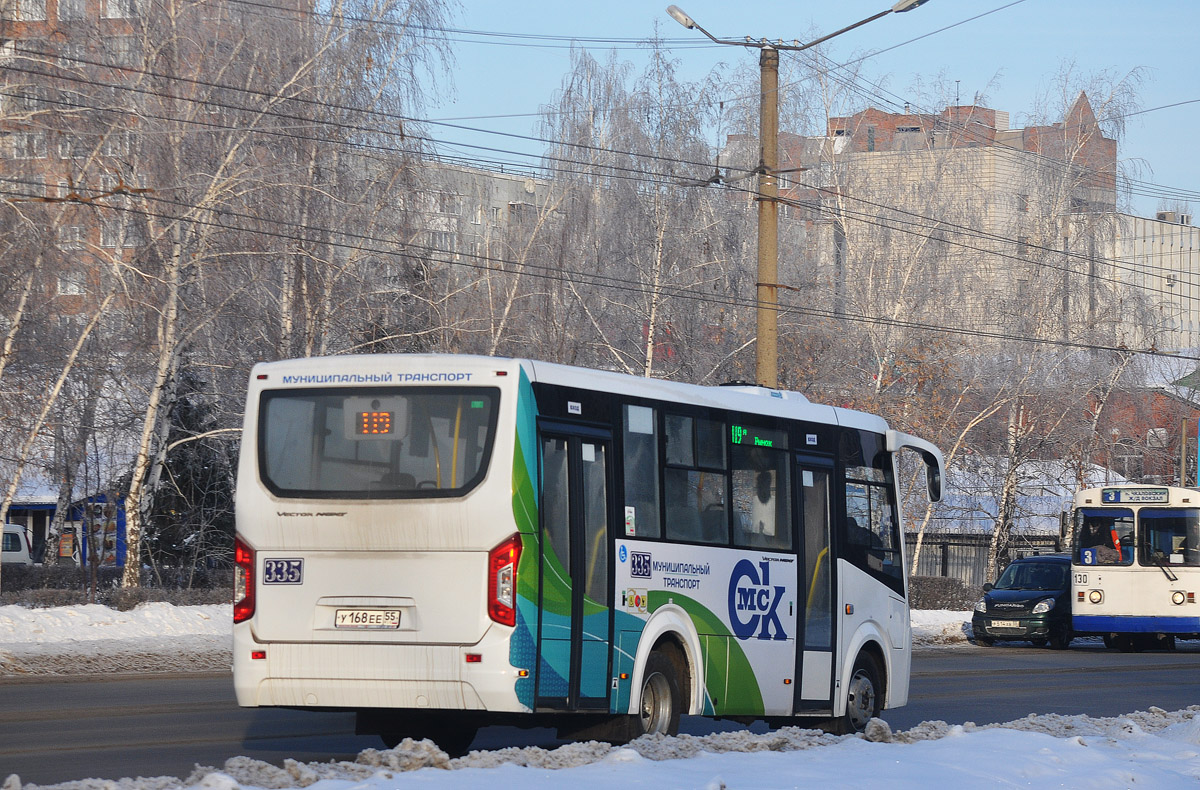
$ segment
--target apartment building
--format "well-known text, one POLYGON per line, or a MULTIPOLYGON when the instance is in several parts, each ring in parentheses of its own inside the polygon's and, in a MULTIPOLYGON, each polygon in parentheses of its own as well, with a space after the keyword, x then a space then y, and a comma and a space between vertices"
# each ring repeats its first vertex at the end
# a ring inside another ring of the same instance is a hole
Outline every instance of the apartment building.
MULTIPOLYGON (((950 106, 937 113, 887 112, 872 107, 850 116, 829 118, 823 139, 780 134, 782 217, 800 220, 807 228, 804 248, 781 246, 781 274, 788 258, 798 280, 784 285, 822 290, 835 310, 875 314, 905 305, 909 316, 1003 333, 1017 327, 1035 336, 1171 349, 1200 348, 1200 311, 1194 306, 1198 282, 1197 234, 1187 213, 1162 212, 1151 220, 1117 211, 1117 142, 1105 134, 1087 96, 1081 92, 1059 122, 1011 129, 1009 112, 978 106, 950 106)), ((722 153, 722 163, 752 168, 757 160, 756 140, 734 136, 722 153)))
POLYGON ((1200 347, 1200 229, 1193 225, 1190 213, 1159 210, 1154 218, 1121 214, 1118 218, 1113 255, 1113 277, 1146 295, 1152 305, 1145 318, 1157 348, 1162 351, 1195 353, 1200 347))

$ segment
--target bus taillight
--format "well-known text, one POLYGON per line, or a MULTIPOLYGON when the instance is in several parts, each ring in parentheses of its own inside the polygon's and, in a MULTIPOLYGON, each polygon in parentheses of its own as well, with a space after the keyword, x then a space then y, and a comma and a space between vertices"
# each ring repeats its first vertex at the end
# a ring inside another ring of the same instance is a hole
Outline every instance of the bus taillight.
POLYGON ((250 619, 254 615, 255 609, 255 590, 254 569, 255 561, 254 550, 239 536, 235 536, 235 571, 233 619, 236 624, 250 619))
POLYGON ((517 567, 521 548, 520 534, 515 534, 489 551, 488 574, 488 615, 494 621, 503 625, 516 626, 515 592, 517 567))

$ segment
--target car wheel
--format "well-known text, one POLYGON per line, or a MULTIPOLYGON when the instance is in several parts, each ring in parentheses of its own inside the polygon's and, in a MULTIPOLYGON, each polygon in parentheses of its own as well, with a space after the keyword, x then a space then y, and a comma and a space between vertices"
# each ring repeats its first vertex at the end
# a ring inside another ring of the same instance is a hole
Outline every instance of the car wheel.
POLYGON ((974 638, 976 643, 981 646, 990 647, 994 645, 996 641, 992 638, 987 636, 976 635, 974 638))
POLYGON ((677 663, 660 650, 655 650, 648 658, 643 678, 638 711, 634 725, 636 736, 657 733, 672 735, 677 734, 683 701, 678 678, 680 670, 677 663))
POLYGON ((1073 639, 1073 634, 1071 630, 1065 628, 1062 630, 1051 634, 1049 641, 1050 649, 1057 650, 1067 649, 1073 639))
POLYGON ((1048 644, 1048 640, 1044 638, 1036 638, 1031 640, 1031 644, 1036 648, 1043 648, 1048 644))

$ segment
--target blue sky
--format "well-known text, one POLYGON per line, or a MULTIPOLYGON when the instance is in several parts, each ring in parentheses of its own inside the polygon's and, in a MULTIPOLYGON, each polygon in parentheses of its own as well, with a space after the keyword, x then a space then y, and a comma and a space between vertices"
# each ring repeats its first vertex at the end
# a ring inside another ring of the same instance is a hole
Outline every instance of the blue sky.
MULTIPOLYGON (((1143 80, 1138 90, 1144 112, 1129 119, 1118 157, 1140 163, 1139 179, 1166 189, 1141 188, 1132 198, 1135 214, 1153 213, 1163 195, 1175 200, 1193 199, 1192 209, 1200 208, 1200 186, 1200 160, 1193 132, 1200 124, 1200 87, 1195 78, 1200 6, 1195 0, 1165 0, 1144 4, 1113 0, 933 0, 913 11, 886 16, 826 43, 826 56, 841 64, 887 48, 864 61, 863 76, 886 87, 889 95, 908 99, 915 80, 956 82, 964 105, 983 90, 989 107, 1010 112, 1013 126, 1025 125, 1065 63, 1083 75, 1106 71, 1118 79, 1139 68, 1143 80), (1165 109, 1154 109, 1181 102, 1193 102, 1165 109)), ((540 105, 550 102, 569 66, 569 42, 517 40, 455 35, 453 88, 426 112, 429 118, 471 118, 456 123, 492 131, 531 134, 534 117, 494 117, 536 113, 540 105)), ((580 38, 588 37, 645 38, 653 35, 656 22, 664 39, 691 43, 673 48, 683 78, 700 79, 721 62, 734 66, 756 63, 756 53, 740 48, 709 45, 698 31, 687 31, 665 14, 669 0, 605 0, 601 2, 463 0, 452 25, 467 30, 580 38)), ((675 0, 696 21, 717 36, 740 39, 745 36, 806 40, 847 26, 888 7, 892 0, 780 1, 675 0)), ((432 130, 436 138, 534 152, 537 144, 441 127, 432 130)), ((639 66, 642 61, 638 49, 621 49, 619 55, 639 66)), ((603 60, 608 45, 584 44, 603 60)))

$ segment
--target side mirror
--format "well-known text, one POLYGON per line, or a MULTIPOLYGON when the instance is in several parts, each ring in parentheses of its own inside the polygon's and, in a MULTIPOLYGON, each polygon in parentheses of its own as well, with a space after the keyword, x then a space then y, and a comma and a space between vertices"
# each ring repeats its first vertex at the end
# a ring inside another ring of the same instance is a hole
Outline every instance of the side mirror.
POLYGON ((994 589, 994 585, 990 582, 983 585, 983 592, 985 593, 989 592, 994 589))

